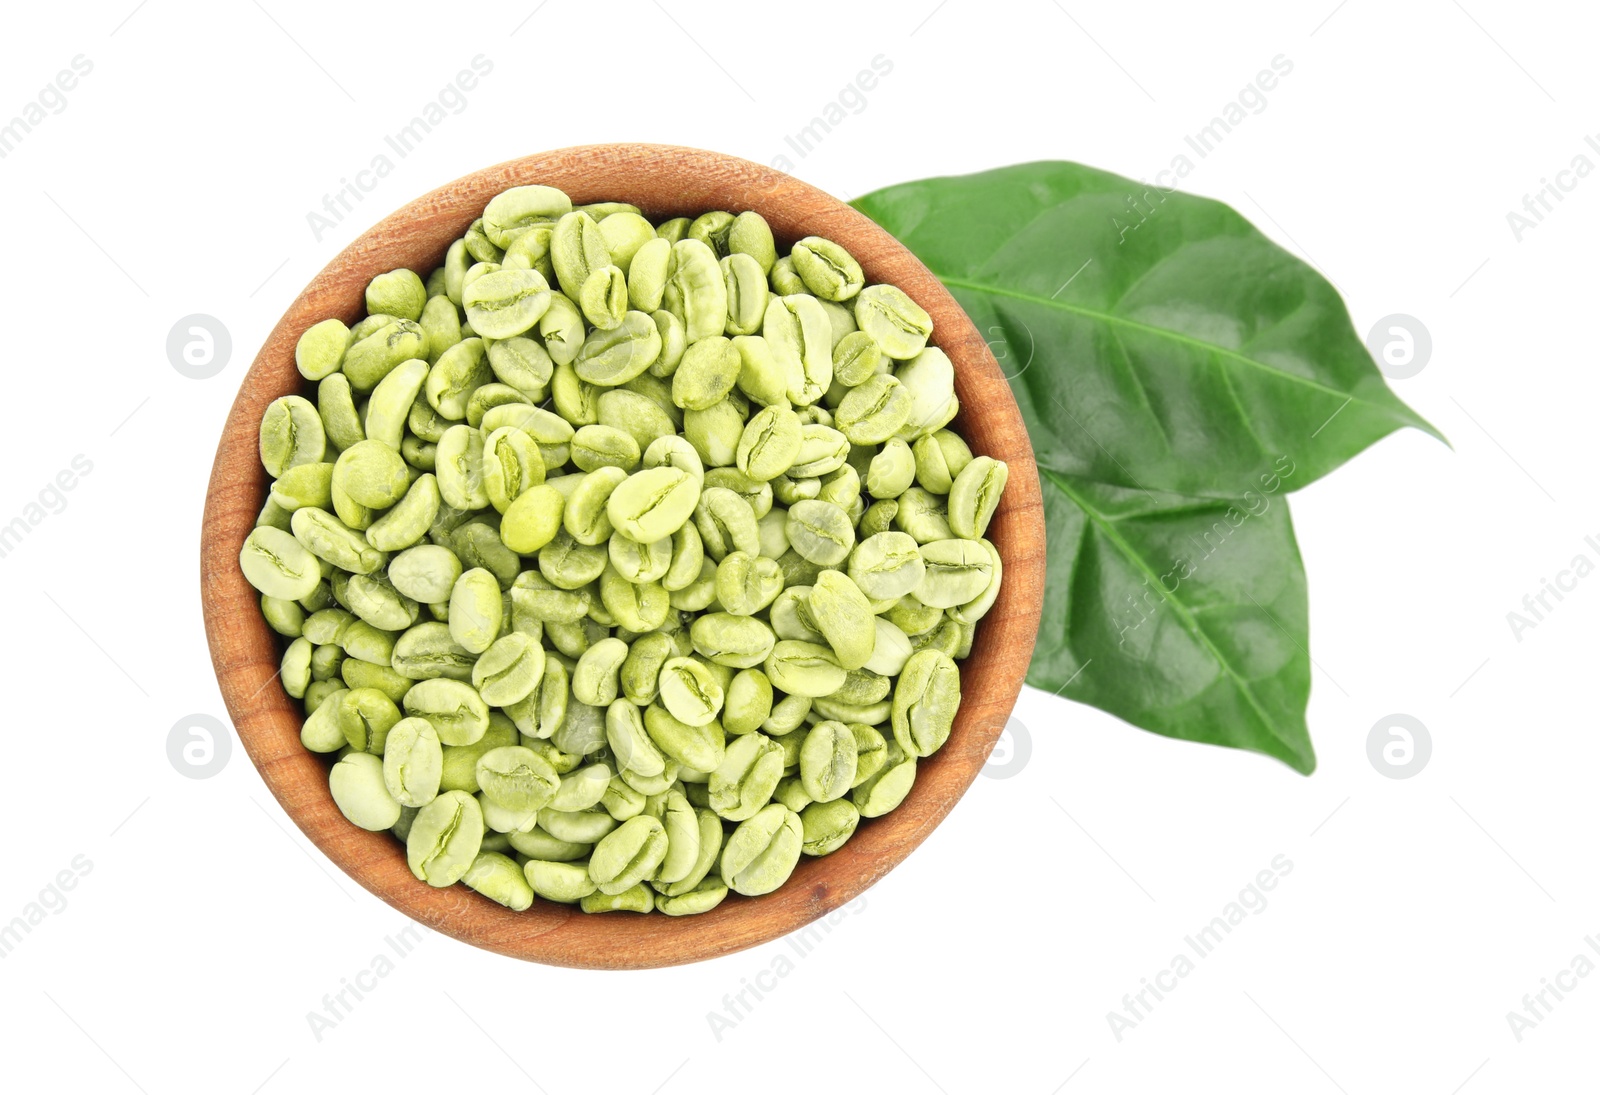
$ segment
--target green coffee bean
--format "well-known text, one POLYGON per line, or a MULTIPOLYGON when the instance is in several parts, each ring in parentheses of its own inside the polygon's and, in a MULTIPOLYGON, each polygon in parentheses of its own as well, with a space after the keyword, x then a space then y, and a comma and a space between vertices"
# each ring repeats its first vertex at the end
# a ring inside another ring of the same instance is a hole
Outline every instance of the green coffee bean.
POLYGON ((852 788, 850 800, 857 808, 863 818, 878 817, 893 810, 902 803, 914 784, 916 773, 916 757, 906 754, 896 742, 889 742, 884 761, 875 773, 852 788))
POLYGON ((584 320, 578 306, 564 293, 552 292, 548 308, 538 325, 539 334, 550 357, 556 368, 552 378, 552 386, 562 366, 570 366, 575 359, 584 340, 586 332, 584 320))
POLYGON ((488 338, 503 339, 520 335, 532 328, 548 309, 551 299, 549 285, 541 273, 532 269, 502 268, 479 277, 464 286, 462 303, 469 323, 477 334, 488 338))
POLYGON ((391 796, 403 807, 424 807, 437 796, 442 772, 443 755, 440 741, 431 723, 421 717, 407 717, 399 721, 389 730, 382 758, 384 782, 391 796))
POLYGON ((811 620, 831 649, 835 663, 847 670, 858 669, 866 664, 874 650, 877 632, 871 603, 851 578, 838 570, 825 570, 819 574, 808 598, 808 609, 811 620))
POLYGON ((579 380, 592 385, 616 386, 628 382, 645 372, 660 356, 663 344, 660 331, 655 321, 646 312, 627 311, 608 328, 597 328, 585 338, 573 363, 573 370, 579 380))
POLYGON ((402 499, 365 531, 366 539, 373 547, 383 551, 398 551, 420 542, 437 516, 441 500, 436 478, 431 474, 421 474, 411 485, 402 499))
POLYGON ((436 476, 442 500, 450 506, 464 510, 474 510, 489 506, 489 498, 484 484, 483 469, 483 436, 480 431, 465 425, 457 425, 449 428, 438 443, 436 453, 436 476))
POLYGON ((662 823, 654 817, 637 816, 623 823, 596 844, 589 862, 589 873, 601 893, 613 895, 618 894, 653 876, 667 854, 669 840, 662 823))
POLYGON ((335 318, 329 318, 313 325, 302 334, 297 344, 295 353, 297 368, 307 380, 318 381, 338 371, 350 341, 350 329, 341 321, 335 318))
POLYGON ((912 447, 915 461, 916 480, 920 486, 931 494, 946 495, 950 492, 955 478, 973 458, 971 452, 959 436, 948 430, 942 429, 917 439, 912 447))
POLYGON ((611 259, 609 248, 597 222, 587 212, 573 211, 561 216, 554 227, 550 247, 550 258, 562 292, 574 302, 579 298, 583 286, 593 272, 610 265, 611 259))
POLYGON ((952 538, 953 534, 948 522, 943 502, 935 495, 918 486, 907 489, 897 500, 897 508, 893 518, 894 527, 910 535, 921 545, 932 541, 952 538))
POLYGON ((304 507, 295 511, 290 522, 294 537, 315 557, 345 572, 356 574, 371 574, 387 563, 387 555, 371 546, 366 539, 327 511, 312 507, 304 507))
POLYGON ((923 350, 932 331, 932 321, 926 312, 897 287, 885 284, 878 284, 861 289, 854 303, 854 315, 861 331, 871 336, 887 356, 900 360, 910 360, 923 350))
POLYGON ((499 586, 494 575, 479 566, 465 572, 453 584, 450 596, 449 621, 450 635, 459 646, 474 654, 482 654, 500 633, 503 614, 503 603, 499 586))
POLYGON ((572 210, 571 202, 565 193, 553 187, 534 185, 525 185, 508 189, 489 201, 483 212, 482 229, 496 246, 508 249, 517 238, 539 225, 551 223, 572 210))
POLYGON ((266 596, 293 601, 307 596, 320 585, 321 573, 318 558, 299 539, 277 528, 263 526, 253 529, 244 542, 240 554, 240 567, 249 583, 266 596))
POLYGON ((344 693, 336 710, 336 718, 347 743, 352 750, 369 753, 379 757, 384 754, 387 736, 394 725, 400 721, 400 710, 387 695, 375 688, 355 688, 344 693))
POLYGON ((919 550, 924 560, 924 575, 913 591, 917 599, 930 606, 940 608, 953 608, 971 601, 983 593, 989 583, 993 568, 991 557, 981 544, 973 540, 952 538, 923 543, 919 550))
POLYGON ((647 913, 652 911, 655 894, 650 887, 641 882, 615 894, 609 894, 598 892, 587 895, 579 900, 579 908, 586 913, 624 912, 647 913))
POLYGON ((840 403, 835 416, 835 426, 855 445, 876 445, 891 439, 904 426, 911 411, 911 396, 899 380, 889 374, 875 374, 862 384, 849 390, 840 403))
POLYGON ((805 792, 814 802, 826 803, 843 797, 855 783, 858 760, 858 747, 854 733, 842 723, 830 720, 817 723, 805 736, 800 755, 800 779, 805 792))
POLYGON ((608 515, 609 495, 629 476, 619 467, 601 466, 583 476, 567 499, 563 517, 564 528, 578 543, 587 546, 603 545, 612 533, 613 527, 608 515))
POLYGON ((523 911, 531 907, 535 893, 527 880, 522 867, 514 860, 500 853, 482 850, 459 880, 470 888, 515 911, 523 911))
POLYGON ((717 599, 727 613, 739 616, 751 616, 767 607, 782 589, 783 577, 777 563, 770 558, 752 555, 743 551, 733 551, 724 556, 717 569, 716 588, 717 599))
POLYGON ((526 832, 513 832, 508 835, 510 845, 515 851, 531 860, 542 860, 554 862, 569 862, 585 858, 590 854, 591 845, 561 841, 538 827, 526 832))
POLYGON ((297 465, 321 462, 326 444, 323 422, 312 402, 299 396, 285 396, 273 401, 264 413, 260 428, 259 452, 262 464, 270 475, 276 478, 297 465))
POLYGON ((327 509, 331 504, 331 493, 334 464, 323 462, 297 465, 289 469, 271 485, 269 500, 290 513, 299 508, 310 506, 327 509))
POLYGON ((928 347, 897 371, 897 377, 911 395, 912 402, 907 421, 898 434, 904 439, 912 439, 933 433, 948 423, 957 412, 959 404, 954 394, 953 366, 946 355, 936 347, 928 347))
POLYGON ((416 877, 435 887, 449 886, 460 880, 476 859, 483 839, 484 827, 482 811, 476 799, 463 791, 446 791, 422 808, 414 819, 406 842, 408 865, 416 877))
POLYGON ((848 515, 838 505, 818 500, 796 502, 788 511, 785 529, 790 546, 805 559, 824 567, 834 566, 845 561, 855 546, 855 532, 848 515))
MULTIPOLYGON (((742 366, 740 354, 728 339, 719 335, 694 342, 689 345, 672 377, 671 397, 675 405, 686 410, 706 410, 723 401, 733 389, 742 366)), ((760 300, 765 307, 765 295, 760 300)))
POLYGON ((720 817, 733 821, 743 821, 753 816, 769 802, 783 771, 784 763, 783 748, 772 739, 759 732, 752 732, 736 738, 726 746, 722 762, 711 771, 708 783, 709 805, 720 817))
POLYGON ((352 331, 352 335, 364 335, 352 343, 345 352, 341 369, 354 391, 369 392, 393 369, 401 363, 416 358, 425 358, 427 353, 426 336, 419 324, 410 319, 387 316, 387 322, 366 334, 359 327, 352 331))
POLYGON ((949 519, 952 530, 959 536, 974 539, 982 538, 997 506, 1008 477, 1008 466, 985 455, 970 460, 954 479, 949 496, 949 519))
POLYGON ((527 880, 534 893, 543 898, 561 903, 574 904, 595 892, 596 885, 590 877, 586 866, 565 862, 558 862, 530 859, 523 865, 527 880))
POLYGON ((644 710, 643 721, 647 734, 663 755, 683 765, 698 771, 712 771, 722 763, 725 749, 724 733, 720 724, 715 720, 701 726, 692 726, 677 719, 663 707, 653 703, 644 710))
POLYGON ((700 239, 686 238, 674 242, 667 280, 663 294, 663 306, 683 319, 689 344, 724 333, 727 314, 727 290, 715 251, 700 239))
POLYGON ((329 780, 331 795, 345 817, 358 827, 372 831, 386 830, 399 820, 401 806, 389 793, 384 782, 382 760, 376 756, 358 752, 346 755, 331 768, 329 780))
POLYGON ((661 704, 678 720, 692 726, 704 726, 716 717, 723 706, 724 693, 713 672, 703 663, 687 657, 671 658, 662 667, 659 685, 661 704))
POLYGON ((446 623, 431 621, 412 626, 396 640, 392 657, 392 668, 404 677, 417 681, 441 678, 468 681, 477 657, 454 641, 446 623))
POLYGON ((816 802, 800 810, 804 854, 816 857, 824 856, 838 849, 854 834, 862 817, 854 803, 847 799, 838 799, 830 802, 816 802))
POLYGON ((749 420, 741 434, 736 453, 736 462, 739 470, 752 479, 765 482, 774 479, 788 471, 799 455, 803 438, 803 428, 798 416, 787 405, 766 406, 749 420))
POLYGON ((603 466, 615 467, 625 472, 630 471, 640 462, 640 450, 636 440, 628 433, 610 426, 594 424, 584 426, 577 431, 571 444, 571 461, 583 471, 592 471, 603 466))
POLYGON ((723 883, 732 890, 750 897, 772 892, 788 879, 799 859, 804 838, 800 817, 782 804, 772 803, 741 823, 724 845, 720 862, 720 872, 723 883))
POLYGON ((797 242, 791 252, 794 268, 808 289, 820 299, 832 301, 845 301, 862 291, 864 279, 860 265, 845 249, 833 242, 816 236, 808 236, 797 242))
POLYGON ((959 672, 952 659, 943 652, 929 649, 914 654, 907 662, 896 686, 891 719, 896 742, 905 753, 914 757, 928 756, 942 746, 950 734, 960 700, 960 683, 959 672))
POLYGON ((725 691, 724 711, 720 721, 728 734, 737 736, 751 733, 762 726, 772 714, 773 691, 770 681, 762 670, 751 668, 736 674, 725 691))
POLYGON ((538 551, 539 572, 553 586, 566 590, 575 590, 597 579, 603 571, 608 561, 607 551, 603 547, 580 544, 563 527, 553 539, 538 551))
POLYGON ((593 645, 579 658, 571 679, 573 696, 581 702, 598 707, 607 706, 616 699, 619 691, 619 671, 629 652, 628 645, 620 639, 608 637, 593 645))
POLYGON ((472 670, 472 683, 486 704, 504 708, 523 700, 538 686, 544 674, 545 652, 536 639, 521 633, 513 632, 497 638, 478 659, 472 670))
POLYGON ((709 487, 701 493, 693 514, 706 556, 719 563, 729 552, 740 551, 753 556, 760 553, 760 539, 756 516, 747 502, 737 494, 724 487, 709 487))
POLYGON ((476 776, 483 796, 489 801, 507 810, 521 812, 538 811, 552 802, 560 786, 560 779, 547 761, 534 751, 522 746, 502 746, 488 751, 477 759, 476 776))
POLYGON ((801 294, 792 294, 772 299, 767 307, 761 333, 787 378, 787 397, 793 403, 804 406, 815 403, 827 390, 832 381, 832 348, 831 323, 821 305, 815 298, 801 294))
POLYGON ((545 467, 537 443, 524 431, 515 427, 504 426, 487 435, 482 446, 480 470, 484 492, 489 503, 503 515, 520 495, 535 486, 542 485, 545 478, 545 467))
POLYGON ((365 303, 369 315, 386 314, 415 321, 419 319, 427 299, 426 290, 420 277, 411 270, 402 268, 375 276, 366 288, 365 303))

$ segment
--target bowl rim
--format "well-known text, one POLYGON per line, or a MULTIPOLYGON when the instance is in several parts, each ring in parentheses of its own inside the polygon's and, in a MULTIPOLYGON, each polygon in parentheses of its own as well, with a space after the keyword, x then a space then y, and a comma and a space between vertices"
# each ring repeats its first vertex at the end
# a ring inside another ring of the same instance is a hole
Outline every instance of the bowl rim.
POLYGON ((729 954, 788 935, 853 900, 921 845, 971 784, 997 742, 1024 681, 1043 606, 1045 531, 1037 470, 1019 409, 989 346, 949 292, 904 246, 860 212, 816 187, 763 165, 718 153, 673 145, 625 143, 568 147, 513 159, 472 172, 402 206, 357 237, 318 273, 278 320, 243 378, 223 428, 207 490, 201 537, 201 598, 208 643, 223 698, 243 748, 288 816, 340 869, 387 904, 438 932, 507 956, 574 968, 641 969, 689 963, 729 954), (362 314, 364 287, 375 274, 400 267, 430 271, 496 192, 529 182, 557 186, 579 203, 632 200, 653 217, 724 209, 762 212, 781 244, 815 234, 842 243, 860 261, 869 281, 896 284, 934 317, 933 340, 952 360, 962 410, 955 423, 974 450, 1008 462, 1009 485, 989 530, 1005 568, 1001 591, 961 668, 963 700, 951 738, 939 752, 919 762, 916 783, 900 808, 863 824, 846 846, 824 858, 803 857, 788 883, 763 898, 730 895, 716 910, 699 916, 593 915, 540 899, 526 912, 514 912, 460 885, 436 890, 410 875, 402 846, 388 833, 360 830, 342 817, 327 788, 327 760, 300 745, 300 706, 276 686, 282 640, 268 627, 236 559, 265 499, 269 481, 257 455, 258 420, 272 398, 306 389, 294 363, 294 347, 305 326, 332 315, 351 323, 362 314))

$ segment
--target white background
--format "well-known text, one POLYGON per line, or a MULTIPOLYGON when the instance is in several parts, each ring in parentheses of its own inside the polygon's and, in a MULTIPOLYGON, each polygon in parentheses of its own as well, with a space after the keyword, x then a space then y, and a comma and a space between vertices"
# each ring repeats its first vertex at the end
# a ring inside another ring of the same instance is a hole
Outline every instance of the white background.
POLYGON ((335 4, 125 2, 10 10, 0 64, 0 119, 18 111, 80 53, 94 69, 1 163, 8 428, 0 524, 17 515, 79 453, 94 467, 0 567, 6 629, 6 832, 0 922, 20 913, 78 855, 93 867, 0 966, 0 1040, 8 1074, 71 1090, 242 1092, 465 1085, 551 1092, 739 1089, 941 1091, 1529 1092, 1591 1084, 1600 977, 1588 978, 1519 1042, 1506 1018, 1599 934, 1594 659, 1600 578, 1584 581, 1518 642, 1505 617, 1600 534, 1593 503, 1595 237, 1600 180, 1591 176, 1519 243, 1505 215, 1580 153, 1599 126, 1593 26, 1578 11, 1492 0, 1283 4, 938 3, 613 3, 335 4), (944 825, 719 1041, 706 1017, 787 949, 782 942, 694 967, 616 975, 525 966, 432 934, 320 1042, 306 1021, 407 922, 339 873, 289 823, 240 749, 216 778, 190 780, 168 763, 168 730, 191 713, 225 716, 202 636, 197 569, 200 507, 219 428, 251 356, 300 286, 367 225, 418 194, 478 167, 537 150, 608 140, 675 141, 768 161, 878 53, 894 70, 793 172, 846 198, 898 181, 1055 157, 1150 179, 1277 54, 1295 67, 1182 185, 1229 202, 1338 283, 1361 333, 1391 312, 1417 316, 1433 334, 1430 364, 1395 390, 1450 437, 1453 450, 1412 431, 1386 440, 1291 502, 1310 581, 1315 681, 1309 717, 1321 766, 1310 779, 1258 756, 1169 741, 1033 690, 1016 709, 1032 754, 1013 779, 981 778, 944 825), (494 71, 335 231, 316 241, 305 217, 480 52, 494 71), (1119 1042, 1106 1019, 1279 854, 1294 864, 1269 901, 1119 1042), (164 351, 169 328, 191 312, 217 316, 233 335, 231 362, 209 381, 180 377, 164 351), (1425 771, 1396 781, 1368 762, 1368 731, 1393 712, 1421 719, 1434 747, 1425 771))

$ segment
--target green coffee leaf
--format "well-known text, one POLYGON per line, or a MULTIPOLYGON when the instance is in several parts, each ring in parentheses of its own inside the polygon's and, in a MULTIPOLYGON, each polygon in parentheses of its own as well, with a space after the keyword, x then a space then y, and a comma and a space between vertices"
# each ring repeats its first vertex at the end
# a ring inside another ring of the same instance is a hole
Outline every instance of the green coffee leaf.
POLYGON ((1353 327, 1337 290, 1311 268, 1279 248, 1228 206, 1070 163, 1042 162, 888 187, 854 203, 908 246, 949 288, 1001 358, 1038 458, 1046 507, 1048 572, 1045 609, 1028 682, 1101 708, 1158 734, 1264 752, 1308 773, 1315 763, 1304 718, 1310 682, 1305 581, 1284 495, 1326 474, 1378 439, 1406 425, 1438 433, 1390 392, 1353 327))
POLYGON ((1289 455, 1300 469, 1297 486, 1312 482, 1390 432, 1407 425, 1438 433, 1391 393, 1355 331, 1337 291, 1310 267, 1275 245, 1230 207, 1212 200, 1156 188, 1074 163, 1042 162, 888 187, 854 203, 905 243, 950 289, 992 345, 1004 344, 1005 364, 1042 467, 1102 483, 1202 497, 1228 497, 1243 491, 1279 456, 1289 455))

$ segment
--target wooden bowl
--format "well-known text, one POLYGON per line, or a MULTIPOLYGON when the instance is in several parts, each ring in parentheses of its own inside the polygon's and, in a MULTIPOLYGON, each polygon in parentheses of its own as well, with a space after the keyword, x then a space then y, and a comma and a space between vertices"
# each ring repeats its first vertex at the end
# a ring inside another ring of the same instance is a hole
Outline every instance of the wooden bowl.
POLYGON ((787 935, 856 897, 914 850, 946 815, 985 763, 1014 705, 1033 649, 1042 606, 1045 543, 1037 471, 1018 407, 984 339, 938 280, 897 241, 859 212, 810 185, 752 162, 701 150, 659 145, 621 144, 569 148, 510 161, 463 177, 401 208, 354 241, 307 286, 276 325, 248 372, 224 427, 207 493, 201 544, 201 584, 206 630, 219 684, 240 740, 274 795, 299 828, 346 873, 393 907, 440 932, 508 956, 565 966, 609 969, 661 967, 724 955, 787 935), (299 740, 303 711, 276 683, 282 643, 262 619, 256 594, 240 573, 238 553, 266 498, 269 480, 257 457, 258 422, 271 399, 306 388, 293 360, 297 338, 313 322, 332 316, 352 324, 363 315, 364 288, 374 275, 403 266, 427 274, 496 193, 529 182, 557 186, 579 203, 613 200, 635 203, 653 218, 752 208, 768 220, 781 247, 811 233, 837 241, 859 260, 869 282, 890 282, 908 293, 934 318, 934 342, 952 358, 962 410, 957 425, 974 450, 1009 462, 1010 483, 988 533, 1004 560, 1004 581, 998 601, 979 626, 971 656, 961 664, 963 699, 955 729, 944 748, 921 763, 913 790, 897 811, 863 823, 844 848, 819 860, 804 856, 787 885, 759 899, 731 895, 709 914, 683 918, 630 914, 589 915, 542 899, 526 912, 513 912, 459 885, 437 890, 414 878, 393 835, 359 830, 342 816, 328 792, 328 759, 305 750, 299 740))

